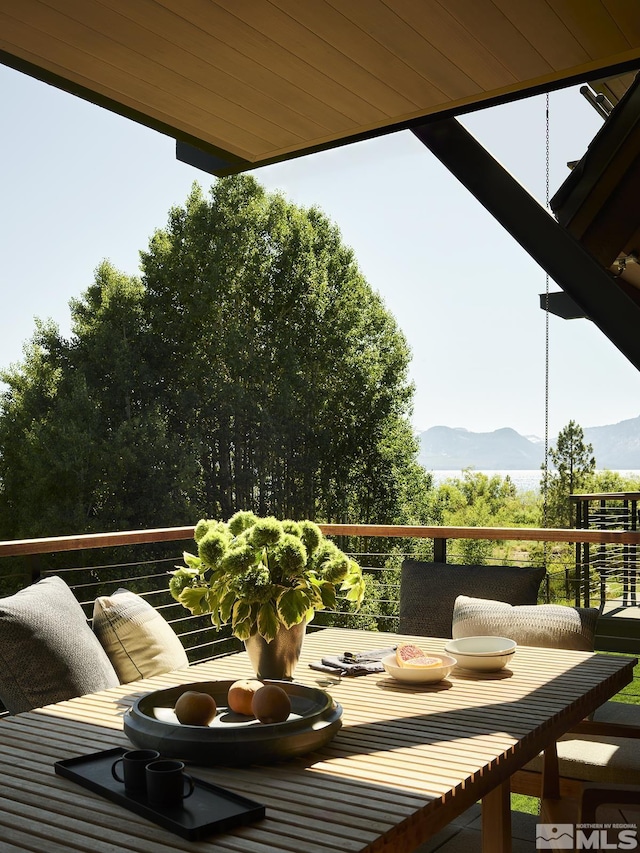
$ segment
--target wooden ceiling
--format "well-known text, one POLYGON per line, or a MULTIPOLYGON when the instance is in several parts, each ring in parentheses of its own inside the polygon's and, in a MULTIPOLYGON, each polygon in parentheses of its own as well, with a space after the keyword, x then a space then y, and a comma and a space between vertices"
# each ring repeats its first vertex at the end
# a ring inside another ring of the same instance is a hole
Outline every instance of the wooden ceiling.
POLYGON ((628 83, 624 73, 640 66, 640 16, 638 0, 345 0, 0 0, 0 61, 187 142, 218 158, 214 173, 226 174, 423 122, 431 116, 443 117, 570 83, 607 78, 603 85, 610 96, 619 97, 628 83))

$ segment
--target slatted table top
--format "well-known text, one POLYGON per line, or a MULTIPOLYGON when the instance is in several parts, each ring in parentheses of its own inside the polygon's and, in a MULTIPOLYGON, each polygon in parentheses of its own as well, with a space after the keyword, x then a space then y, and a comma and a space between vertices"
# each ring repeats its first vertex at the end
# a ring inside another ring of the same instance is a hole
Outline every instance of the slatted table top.
MULTIPOLYGON (((123 713, 143 693, 183 683, 252 677, 247 655, 243 653, 0 720, 0 772, 3 790, 0 802, 0 849, 5 853, 20 851, 67 853, 74 851, 157 853, 184 850, 244 853, 349 853, 353 851, 409 851, 504 782, 513 772, 631 680, 634 659, 585 653, 520 647, 506 671, 482 675, 455 671, 443 682, 430 685, 402 685, 384 674, 338 679, 311 669, 307 664, 326 655, 384 647, 408 638, 390 634, 331 628, 307 635, 295 681, 327 690, 343 707, 342 730, 320 751, 279 764, 246 768, 198 767, 193 774, 266 804, 265 820, 191 843, 54 773, 54 762, 129 743, 122 730, 123 713)), ((419 637, 421 647, 441 653, 445 641, 419 637)))

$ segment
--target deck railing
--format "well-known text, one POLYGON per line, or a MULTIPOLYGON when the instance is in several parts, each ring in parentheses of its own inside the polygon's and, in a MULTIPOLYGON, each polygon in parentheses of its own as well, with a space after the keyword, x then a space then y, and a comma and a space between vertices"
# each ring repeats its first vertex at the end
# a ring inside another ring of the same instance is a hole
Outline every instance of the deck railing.
MULTIPOLYGON (((640 502, 640 491, 612 493, 576 494, 569 496, 575 507, 575 527, 582 529, 611 529, 636 531, 640 528, 638 507, 640 502)), ((622 579, 622 597, 623 605, 636 606, 636 569, 638 557, 638 548, 632 544, 623 544, 617 547, 601 543, 597 548, 591 548, 587 545, 576 546, 576 560, 580 574, 584 576, 591 573, 589 564, 596 570, 604 584, 611 569, 622 579)))
MULTIPOLYGON (((345 611, 317 614, 315 625, 342 624, 394 631, 398 625, 399 569, 404 556, 462 563, 476 562, 546 566, 546 580, 541 591, 541 601, 559 601, 570 604, 597 604, 604 585, 596 572, 584 578, 576 573, 575 544, 626 546, 640 545, 640 531, 519 528, 487 528, 343 524, 320 525, 325 535, 336 538, 341 547, 356 557, 369 579, 370 587, 362 611, 355 616, 345 611), (473 548, 480 543, 485 550, 479 560, 473 548)), ((70 584, 90 619, 94 598, 124 586, 139 592, 165 616, 182 639, 192 662, 225 653, 237 643, 227 631, 214 631, 208 617, 193 617, 168 595, 168 572, 181 562, 182 550, 194 550, 193 527, 167 528, 0 542, 0 595, 6 595, 44 576, 58 574, 70 584)), ((614 574, 610 574, 604 592, 612 597, 618 593, 614 574)))

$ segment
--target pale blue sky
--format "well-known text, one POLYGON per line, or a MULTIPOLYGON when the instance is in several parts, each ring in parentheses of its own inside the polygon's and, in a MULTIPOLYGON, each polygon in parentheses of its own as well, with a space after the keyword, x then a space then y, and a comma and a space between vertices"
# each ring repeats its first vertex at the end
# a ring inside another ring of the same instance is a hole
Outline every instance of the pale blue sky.
MULTIPOLYGON (((544 436, 544 318, 537 295, 545 291, 545 274, 411 133, 404 132, 253 171, 266 188, 283 191, 290 200, 305 206, 317 203, 340 228, 370 285, 378 290, 406 336, 413 352, 412 377, 416 386, 413 423, 418 430, 441 424, 485 432, 510 425, 523 434, 544 436)), ((104 257, 129 275, 139 272, 139 254, 156 228, 164 226, 170 206, 183 203, 194 179, 207 188, 215 179, 176 160, 173 140, 0 65, 0 86, 4 132, 1 139, 2 205, 0 236, 0 281, 4 303, 0 321, 0 367, 21 359, 23 343, 33 334, 35 316, 54 319, 66 334, 69 327, 68 299, 79 295, 93 281, 93 272, 104 257)), ((566 321, 550 317, 550 439, 572 418, 585 427, 613 423, 640 414, 640 374, 589 321, 566 321)), ((539 200, 545 201, 545 99, 540 97, 467 116, 462 122, 539 200)), ((567 175, 566 162, 580 158, 602 121, 576 89, 551 94, 551 194, 567 175)))

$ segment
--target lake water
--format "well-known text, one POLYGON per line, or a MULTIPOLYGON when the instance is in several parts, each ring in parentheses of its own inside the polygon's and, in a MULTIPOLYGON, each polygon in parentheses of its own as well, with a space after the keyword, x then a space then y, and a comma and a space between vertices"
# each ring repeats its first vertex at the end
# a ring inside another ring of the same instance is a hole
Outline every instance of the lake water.
MULTIPOLYGON (((540 482, 542 473, 540 469, 534 469, 532 470, 484 470, 479 472, 491 477, 497 475, 503 478, 508 475, 516 487, 519 492, 533 491, 540 492, 540 482)), ((452 478, 462 478, 464 473, 460 470, 440 470, 432 472, 435 486, 439 485, 447 479, 452 478)), ((636 477, 640 478, 640 470, 617 471, 622 476, 636 477)))

